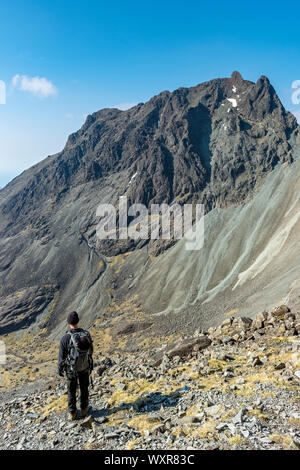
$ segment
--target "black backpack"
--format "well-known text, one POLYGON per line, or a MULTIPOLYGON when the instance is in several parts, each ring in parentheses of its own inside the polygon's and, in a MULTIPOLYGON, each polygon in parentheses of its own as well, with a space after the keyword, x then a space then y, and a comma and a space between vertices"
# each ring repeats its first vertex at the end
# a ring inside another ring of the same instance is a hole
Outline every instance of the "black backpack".
POLYGON ((73 377, 77 376, 78 373, 89 370, 90 373, 93 368, 92 353, 92 341, 89 332, 84 330, 74 332, 70 331, 68 333, 71 337, 69 345, 68 355, 66 359, 66 371, 68 376, 73 377))

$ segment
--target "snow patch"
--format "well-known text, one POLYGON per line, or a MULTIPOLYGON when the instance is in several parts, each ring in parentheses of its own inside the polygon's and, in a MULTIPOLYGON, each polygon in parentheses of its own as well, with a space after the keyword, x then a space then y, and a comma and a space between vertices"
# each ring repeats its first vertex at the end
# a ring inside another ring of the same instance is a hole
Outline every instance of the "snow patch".
POLYGON ((120 199, 125 197, 126 194, 133 180, 137 175, 137 171, 131 178, 127 186, 125 191, 121 197, 120 195, 120 199))
POLYGON ((131 178, 128 186, 132 183, 133 179, 137 176, 137 171, 131 178))
POLYGON ((237 100, 234 98, 227 98, 227 100, 231 103, 233 107, 237 107, 237 100))

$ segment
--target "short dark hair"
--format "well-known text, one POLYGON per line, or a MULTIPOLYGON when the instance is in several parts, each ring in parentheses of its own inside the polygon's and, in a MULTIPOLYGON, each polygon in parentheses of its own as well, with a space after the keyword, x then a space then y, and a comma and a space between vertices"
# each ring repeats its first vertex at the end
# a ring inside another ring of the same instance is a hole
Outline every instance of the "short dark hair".
POLYGON ((73 326, 78 324, 79 320, 79 317, 76 311, 73 311, 69 313, 67 319, 67 323, 73 325, 73 326))

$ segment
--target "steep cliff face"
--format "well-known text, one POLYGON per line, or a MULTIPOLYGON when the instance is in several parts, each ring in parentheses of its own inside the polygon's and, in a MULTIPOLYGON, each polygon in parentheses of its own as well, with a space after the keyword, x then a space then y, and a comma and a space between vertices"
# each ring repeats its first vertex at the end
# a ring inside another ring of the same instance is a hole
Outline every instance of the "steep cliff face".
MULTIPOLYGON (((89 116, 81 129, 70 136, 63 151, 47 158, 18 177, 0 192, 0 293, 1 297, 0 324, 1 332, 27 325, 39 316, 42 325, 57 326, 68 308, 81 309, 84 317, 92 319, 110 302, 109 283, 113 282, 122 289, 123 281, 112 276, 105 257, 135 250, 135 256, 144 261, 149 249, 131 241, 96 244, 97 206, 102 202, 116 203, 119 197, 126 194, 130 203, 139 202, 149 205, 153 203, 204 203, 207 212, 216 208, 223 209, 249 201, 267 173, 272 172, 278 163, 292 163, 294 159, 294 143, 298 133, 296 119, 284 109, 268 79, 262 76, 255 84, 244 79, 235 71, 230 78, 217 79, 189 88, 180 88, 172 92, 166 91, 126 111, 115 109, 104 109, 89 116)), ((150 251, 155 254, 162 253, 167 246, 150 243, 150 251)), ((151 305, 154 313, 158 305, 151 305)), ((226 266, 222 271, 226 277, 226 266)))

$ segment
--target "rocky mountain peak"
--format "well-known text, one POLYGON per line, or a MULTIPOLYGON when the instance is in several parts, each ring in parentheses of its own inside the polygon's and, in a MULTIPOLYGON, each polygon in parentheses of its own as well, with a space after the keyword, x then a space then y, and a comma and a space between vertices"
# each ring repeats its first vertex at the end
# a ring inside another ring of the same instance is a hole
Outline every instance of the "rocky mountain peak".
POLYGON ((242 75, 237 71, 233 71, 231 77, 231 78, 233 82, 239 84, 237 83, 242 83, 243 81, 242 75))
MULTIPOLYGON (((266 77, 260 77, 256 84, 243 79, 239 72, 234 71, 229 79, 217 79, 189 88, 180 88, 172 92, 166 91, 126 111, 107 108, 88 116, 82 128, 69 136, 65 148, 57 156, 48 158, 19 177, 18 184, 5 190, 7 196, 2 206, 2 213, 13 215, 14 221, 21 216, 21 207, 33 215, 41 201, 47 199, 51 193, 62 194, 75 185, 97 181, 121 171, 127 171, 130 175, 138 171, 140 177, 131 186, 129 194, 131 200, 148 204, 152 202, 170 202, 176 198, 203 201, 209 209, 217 205, 226 205, 228 201, 221 190, 216 202, 214 184, 211 180, 212 172, 216 176, 215 164, 229 157, 235 168, 236 163, 232 157, 236 152, 235 148, 242 144, 244 157, 256 174, 271 170, 277 162, 289 160, 289 138, 297 127, 296 119, 284 109, 275 91, 266 77), (222 157, 215 154, 219 142, 223 146, 222 157), (275 133, 269 142, 262 139, 271 132, 275 133), (264 154, 258 164, 254 153, 264 154)), ((228 185, 235 186, 233 198, 237 203, 251 193, 251 187, 247 185, 241 193, 238 183, 229 171, 227 178, 228 185)), ((244 164, 238 164, 239 172, 252 177, 244 164)))
MULTIPOLYGON (((96 286, 107 266, 104 257, 130 253, 145 246, 129 240, 123 242, 111 240, 98 246, 96 235, 97 220, 96 209, 101 202, 117 204, 121 196, 127 196, 129 203, 142 203, 149 207, 153 203, 203 203, 207 213, 216 208, 222 209, 239 205, 250 201, 259 186, 278 164, 292 163, 294 158, 294 141, 299 129, 295 117, 284 109, 274 89, 266 77, 260 77, 256 83, 246 80, 237 72, 233 72, 230 78, 213 79, 190 88, 180 88, 172 92, 166 90, 147 101, 125 111, 107 108, 89 115, 81 129, 71 135, 62 151, 47 158, 22 174, 0 191, 0 295, 4 299, 0 319, 0 325, 16 328, 56 302, 57 318, 74 301, 74 293, 81 293, 81 302, 92 286, 96 286), (13 311, 23 312, 21 320, 14 323, 13 311), (38 304, 32 299, 38 291, 40 300, 38 304), (86 273, 86 253, 90 270, 86 273)), ((151 254, 157 256, 173 245, 173 241, 166 244, 151 241, 148 247, 151 254)), ((99 305, 99 297, 94 297, 95 311, 99 305)))

